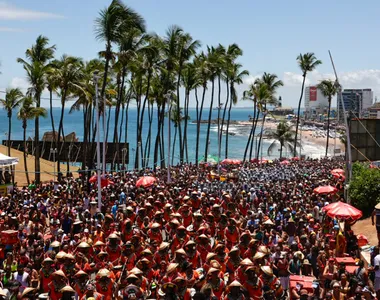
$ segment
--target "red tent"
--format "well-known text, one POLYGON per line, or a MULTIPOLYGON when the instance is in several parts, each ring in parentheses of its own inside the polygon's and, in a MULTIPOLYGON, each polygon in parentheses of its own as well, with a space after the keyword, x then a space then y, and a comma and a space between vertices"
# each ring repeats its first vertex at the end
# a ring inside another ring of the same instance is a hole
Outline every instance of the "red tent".
POLYGON ((327 215, 333 218, 346 219, 357 220, 361 218, 362 216, 362 212, 356 208, 346 203, 342 202, 337 202, 337 206, 336 204, 335 207, 331 208, 327 211, 327 215))
POLYGON ((328 185, 329 186, 320 186, 314 189, 314 193, 319 194, 334 194, 338 191, 337 188, 336 188, 332 186, 328 185))
POLYGON ((287 160, 285 160, 279 163, 282 165, 288 165, 291 163, 287 160))
POLYGON ((139 186, 146 187, 153 185, 157 180, 155 177, 152 176, 143 176, 145 177, 140 177, 136 182, 136 187, 141 187, 139 186))

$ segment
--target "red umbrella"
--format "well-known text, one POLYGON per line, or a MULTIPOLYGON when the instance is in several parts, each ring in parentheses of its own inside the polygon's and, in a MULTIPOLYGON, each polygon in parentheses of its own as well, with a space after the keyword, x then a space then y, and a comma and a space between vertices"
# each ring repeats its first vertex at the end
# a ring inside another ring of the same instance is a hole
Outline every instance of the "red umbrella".
POLYGON ((357 220, 361 218, 362 216, 362 212, 356 208, 346 203, 342 202, 336 202, 340 204, 338 204, 333 208, 328 210, 327 212, 328 216, 333 217, 331 218, 348 219, 357 220))
MULTIPOLYGON (((102 188, 111 184, 111 185, 115 184, 113 182, 106 178, 102 176, 101 177, 101 186, 102 188)), ((89 182, 94 184, 97 183, 97 176, 96 174, 92 176, 89 180, 89 182)))
POLYGON ((288 165, 291 163, 287 160, 285 160, 279 163, 282 165, 288 165))
POLYGON ((341 179, 345 180, 345 176, 342 174, 336 173, 332 173, 332 176, 337 179, 341 179))
POLYGON ((298 157, 292 157, 291 160, 295 161, 299 161, 301 159, 298 157))
POLYGON ((319 194, 333 194, 337 192, 338 190, 334 187, 329 185, 327 186, 320 186, 314 189, 314 193, 319 194))
POLYGON ((376 168, 378 167, 372 164, 370 164, 369 167, 369 168, 373 169, 371 168, 376 168))
POLYGON ((151 176, 144 176, 139 178, 136 183, 136 187, 141 187, 139 186, 146 187, 153 185, 157 180, 155 177, 151 176))
POLYGON ((234 160, 230 159, 225 159, 221 161, 221 164, 226 165, 230 164, 234 164, 234 160))
POLYGON ((334 208, 338 206, 342 203, 344 202, 339 201, 338 202, 334 202, 327 205, 322 208, 322 211, 328 212, 327 211, 334 208))
POLYGON ((332 175, 336 174, 340 175, 344 175, 345 173, 346 172, 342 169, 333 169, 331 172, 332 175))
POLYGON ((264 159, 262 159, 258 162, 263 163, 268 163, 268 159, 262 158, 264 159))
POLYGON ((242 163, 240 160, 236 159, 234 161, 233 159, 233 164, 238 165, 242 163))

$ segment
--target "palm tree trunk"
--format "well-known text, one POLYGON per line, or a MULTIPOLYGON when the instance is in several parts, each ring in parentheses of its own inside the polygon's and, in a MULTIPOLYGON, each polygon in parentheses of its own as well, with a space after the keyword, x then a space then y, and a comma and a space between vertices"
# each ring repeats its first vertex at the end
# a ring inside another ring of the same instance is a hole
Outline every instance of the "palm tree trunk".
POLYGON ((125 143, 128 143, 128 129, 129 113, 129 104, 130 102, 128 98, 127 101, 125 115, 125 143))
POLYGON ((200 128, 202 119, 203 107, 205 98, 205 94, 207 86, 205 83, 203 86, 203 91, 200 109, 199 112, 199 116, 198 113, 198 105, 197 108, 197 125, 196 144, 196 150, 195 159, 195 163, 198 167, 199 151, 199 146, 200 132, 200 128))
POLYGON ((258 145, 256 157, 256 159, 259 159, 260 155, 262 140, 264 130, 266 115, 265 111, 264 113, 262 123, 262 128, 261 128, 259 140, 258 145))
POLYGON ((139 153, 140 149, 139 142, 139 135, 140 131, 139 126, 140 128, 140 121, 139 123, 140 118, 140 114, 141 100, 138 96, 136 100, 137 102, 137 110, 136 112, 137 116, 137 120, 136 137, 136 141, 135 150, 136 148, 135 155, 135 164, 134 168, 137 169, 139 169, 139 153))
POLYGON ((205 161, 207 161, 208 153, 209 139, 210 133, 210 129, 212 113, 214 97, 214 80, 212 80, 212 91, 210 107, 208 120, 208 124, 206 138, 205 153, 204 157, 205 161))
POLYGON ((280 143, 280 160, 282 157, 283 147, 283 143, 280 143))
MULTIPOLYGON (((228 141, 229 135, 228 137, 230 118, 230 114, 232 106, 232 99, 230 99, 230 96, 229 81, 227 77, 226 83, 226 87, 227 93, 226 102, 224 108, 222 119, 222 123, 221 128, 223 129, 225 121, 225 117, 228 104, 230 104, 229 106, 227 120, 227 127, 225 133, 226 133, 225 152, 225 158, 229 157, 228 156, 228 141)), ((222 144, 223 131, 221 129, 220 136, 220 143, 222 144)))
POLYGON ((154 152, 154 162, 153 160, 154 166, 153 165, 155 171, 156 170, 158 161, 158 155, 160 139, 160 134, 161 116, 161 105, 157 104, 157 132, 155 141, 154 152))
POLYGON ((171 156, 172 154, 171 161, 171 165, 173 165, 174 159, 175 148, 177 136, 178 126, 175 126, 174 138, 172 151, 171 156))
MULTIPOLYGON (((166 163, 165 156, 165 137, 164 133, 165 125, 165 102, 164 104, 162 114, 162 122, 161 129, 160 148, 161 166, 161 168, 165 168, 166 163)), ((172 109, 171 108, 171 106, 169 103, 168 105, 168 110, 172 109)), ((170 163, 169 161, 168 164, 170 163)), ((170 142, 169 140, 168 142, 170 142)))
POLYGON ((107 80, 108 74, 109 64, 111 52, 111 42, 109 41, 107 41, 106 50, 105 65, 103 79, 103 83, 101 93, 101 99, 103 100, 105 93, 105 89, 107 84, 107 80))
POLYGON ((63 136, 63 120, 64 116, 65 100, 65 96, 63 93, 61 101, 61 112, 59 125, 58 132, 58 139, 57 143, 58 147, 57 151, 58 155, 57 160, 57 172, 60 173, 61 161, 60 159, 61 155, 61 131, 63 136))
POLYGON ((24 119, 23 122, 23 135, 24 149, 23 153, 24 163, 25 174, 26 176, 28 186, 30 182, 28 171, 27 162, 27 155, 26 151, 27 147, 26 142, 26 136, 27 120, 24 119))
MULTIPOLYGON (((36 117, 35 122, 35 168, 35 183, 40 183, 40 156, 39 137, 39 117, 36 117)), ((36 99, 36 107, 39 108, 40 106, 40 101, 41 93, 39 92, 37 92, 36 99)))
MULTIPOLYGON (((181 115, 180 112, 180 90, 179 92, 180 86, 180 81, 182 68, 182 64, 180 63, 179 67, 177 83, 177 91, 176 108, 176 112, 179 119, 181 115)), ((180 163, 183 163, 184 153, 182 143, 182 134, 181 121, 180 119, 178 123, 179 141, 179 145, 180 163)), ((169 161, 168 164, 170 163, 169 161)))
POLYGON ((110 121, 111 109, 112 106, 110 104, 108 111, 107 123, 106 134, 105 142, 107 143, 108 140, 109 130, 110 121))
MULTIPOLYGON (((325 155, 327 158, 328 153, 329 141, 329 137, 330 123, 330 119, 331 103, 331 97, 330 95, 328 101, 329 101, 328 110, 328 114, 327 127, 327 131, 326 148, 325 155)), ((335 149, 334 150, 335 152, 335 149)))
POLYGON ((153 118, 153 104, 151 104, 148 100, 148 111, 149 127, 145 145, 144 158, 145 164, 144 168, 147 168, 149 164, 150 157, 151 139, 152 122, 153 118))
MULTIPOLYGON (((250 153, 249 158, 251 161, 253 152, 253 147, 255 140, 255 135, 257 126, 260 113, 260 111, 261 110, 257 109, 256 114, 256 116, 254 116, 254 120, 255 124, 254 122, 253 134, 250 147, 250 153)), ((256 147, 257 145, 257 138, 256 140, 256 147)))
POLYGON ((8 156, 11 156, 11 147, 10 143, 11 139, 11 124, 12 114, 12 110, 9 110, 8 113, 8 135, 7 144, 8 152, 8 156))
POLYGON ((50 115, 52 128, 53 134, 53 144, 55 148, 56 146, 56 139, 55 126, 53 112, 52 97, 53 97, 52 93, 52 89, 49 89, 50 110, 50 115))
MULTIPOLYGON (((296 126, 295 135, 293 154, 294 158, 296 156, 297 150, 296 151, 297 143, 298 129, 299 125, 300 113, 301 104, 303 96, 304 88, 306 77, 306 73, 304 73, 303 76, 303 80, 301 89, 301 93, 298 105, 297 116, 296 126)), ((299 146, 302 147, 302 145, 299 146)))
POLYGON ((223 128, 220 127, 220 117, 221 99, 221 79, 219 74, 218 79, 218 110, 217 119, 218 117, 217 124, 219 133, 217 137, 218 137, 218 152, 217 150, 218 156, 218 162, 219 162, 221 154, 221 133, 222 135, 223 128))
MULTIPOLYGON (((188 162, 188 156, 187 137, 188 121, 189 117, 188 115, 189 107, 189 103, 190 91, 188 90, 186 90, 185 96, 184 115, 184 126, 183 139, 183 143, 182 148, 186 158, 186 162, 188 162)), ((178 121, 181 122, 181 120, 178 121)), ((180 119, 180 116, 179 117, 180 119)))

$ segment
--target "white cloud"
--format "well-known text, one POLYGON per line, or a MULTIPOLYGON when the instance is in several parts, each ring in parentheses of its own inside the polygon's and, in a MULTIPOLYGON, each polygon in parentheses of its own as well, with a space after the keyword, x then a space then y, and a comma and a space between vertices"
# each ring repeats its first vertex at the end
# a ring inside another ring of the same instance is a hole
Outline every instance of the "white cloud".
POLYGON ((15 32, 13 33, 21 32, 25 32, 25 30, 21 28, 17 28, 5 27, 0 27, 0 32, 15 32))
POLYGON ((251 85, 249 84, 253 84, 256 79, 261 78, 261 75, 250 75, 248 76, 243 80, 244 84, 251 85))
MULTIPOLYGON (((289 72, 284 72, 283 78, 284 86, 287 87, 292 87, 299 86, 301 85, 303 80, 303 76, 300 74, 289 72)), ((305 84, 309 86, 310 82, 308 78, 306 78, 305 84)))
POLYGON ((0 4, 0 20, 9 20, 26 21, 31 20, 50 19, 54 19, 63 18, 63 16, 51 13, 45 12, 36 11, 27 9, 20 8, 3 1, 1 1, 0 4))
POLYGON ((30 86, 29 82, 24 78, 18 77, 13 77, 10 83, 10 87, 13 88, 19 88, 25 92, 30 86))

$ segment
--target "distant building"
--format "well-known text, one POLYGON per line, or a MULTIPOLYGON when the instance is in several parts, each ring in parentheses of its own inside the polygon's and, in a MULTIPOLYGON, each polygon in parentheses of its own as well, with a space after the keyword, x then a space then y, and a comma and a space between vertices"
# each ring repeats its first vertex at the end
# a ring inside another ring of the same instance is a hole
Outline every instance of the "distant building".
POLYGON ((290 114, 294 114, 294 109, 290 107, 277 107, 270 111, 274 116, 285 116, 290 114))
POLYGON ((305 88, 305 118, 309 119, 319 117, 319 115, 327 113, 328 107, 328 98, 323 95, 320 89, 317 88, 317 86, 309 86, 305 88))
MULTIPOLYGON (((372 106, 373 102, 373 91, 370 89, 346 89, 342 91, 343 100, 345 107, 345 111, 353 113, 353 117, 363 117, 365 112, 372 106)), ((343 111, 342 102, 338 93, 337 103, 338 107, 338 112, 341 120, 343 117, 343 111)))
POLYGON ((375 103, 370 107, 366 110, 364 111, 363 116, 364 118, 379 119, 380 119, 380 102, 376 102, 378 103, 375 103))

